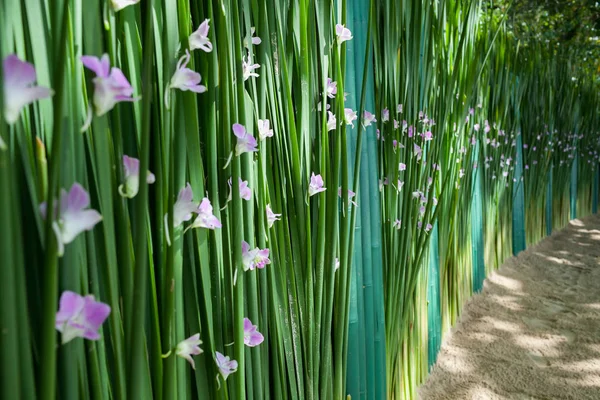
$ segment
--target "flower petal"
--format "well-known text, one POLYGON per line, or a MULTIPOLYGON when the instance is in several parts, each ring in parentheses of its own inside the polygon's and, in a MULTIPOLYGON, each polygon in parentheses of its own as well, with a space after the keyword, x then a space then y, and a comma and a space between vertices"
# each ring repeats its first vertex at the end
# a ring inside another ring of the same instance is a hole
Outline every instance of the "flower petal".
POLYGON ((83 297, 76 293, 71 291, 64 291, 60 297, 59 306, 59 310, 56 315, 56 329, 62 332, 63 328, 65 322, 79 314, 85 305, 85 301, 83 297))
POLYGON ((108 54, 105 53, 101 59, 94 56, 82 56, 80 59, 83 65, 87 68, 95 72, 97 76, 105 78, 109 76, 110 69, 110 63, 108 54))
POLYGON ((91 230, 96 224, 102 220, 102 216, 95 210, 85 210, 70 214, 68 219, 62 219, 63 221, 60 231, 61 235, 61 240, 63 244, 67 244, 71 242, 82 232, 91 230))

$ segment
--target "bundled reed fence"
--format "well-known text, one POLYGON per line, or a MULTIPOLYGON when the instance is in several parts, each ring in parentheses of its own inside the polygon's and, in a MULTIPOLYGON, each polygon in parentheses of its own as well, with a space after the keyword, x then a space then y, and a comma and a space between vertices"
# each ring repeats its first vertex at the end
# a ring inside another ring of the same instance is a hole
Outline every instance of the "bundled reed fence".
POLYGON ((483 278, 507 258, 577 216, 597 212, 600 146, 597 81, 579 71, 550 45, 522 46, 507 28, 506 15, 478 0, 427 1, 423 0, 91 0, 10 0, 0 3, 0 111, 0 378, 0 399, 273 399, 412 398, 434 360, 443 334, 455 323, 466 300, 482 287, 483 278))

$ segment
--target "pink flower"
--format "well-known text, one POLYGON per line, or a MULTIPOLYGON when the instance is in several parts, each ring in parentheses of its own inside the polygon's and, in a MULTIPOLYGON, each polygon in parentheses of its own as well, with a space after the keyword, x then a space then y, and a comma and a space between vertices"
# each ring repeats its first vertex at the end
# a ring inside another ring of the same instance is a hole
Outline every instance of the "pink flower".
POLYGON ((237 143, 235 148, 235 152, 236 156, 240 155, 247 152, 254 152, 258 151, 256 139, 251 134, 247 132, 245 127, 241 124, 235 123, 232 128, 234 134, 237 138, 237 143))
POLYGON ((258 73, 254 72, 254 70, 260 68, 260 64, 256 63, 252 64, 251 63, 246 61, 246 57, 244 57, 242 67, 243 65, 243 80, 245 81, 249 79, 251 77, 259 77, 258 73))
POLYGON ((198 73, 186 67, 190 60, 191 56, 188 50, 186 48, 186 54, 179 59, 175 72, 171 79, 169 86, 169 89, 179 89, 183 91, 191 91, 197 93, 203 93, 207 91, 206 87, 200 84, 201 80, 201 75, 198 73))
POLYGON ((114 11, 115 12, 117 12, 123 9, 128 6, 137 4, 141 0, 111 0, 111 4, 114 11))
POLYGON ((417 157, 417 159, 420 159, 422 154, 422 150, 421 147, 416 144, 414 144, 414 152, 417 157))
POLYGON ((244 46, 249 49, 251 45, 258 45, 262 43, 262 41, 259 37, 255 37, 254 35, 256 30, 255 27, 251 27, 250 32, 244 40, 244 46))
POLYGON ((393 223, 393 227, 397 229, 398 231, 401 227, 401 225, 402 221, 398 219, 396 219, 393 223))
MULTIPOLYGON (((102 216, 95 210, 91 209, 87 209, 90 204, 90 196, 80 184, 74 183, 68 193, 62 188, 60 195, 60 212, 58 216, 56 214, 56 202, 55 207, 54 217, 59 219, 52 222, 52 227, 58 243, 58 256, 64 255, 64 245, 70 243, 82 232, 91 230, 96 224, 102 220, 102 216)), ((47 216, 47 202, 40 203, 40 212, 45 220, 47 216)))
POLYGON ((423 139, 426 141, 431 141, 433 139, 433 135, 431 131, 426 131, 423 135, 423 139))
POLYGON ((363 116, 363 126, 366 127, 370 126, 373 122, 377 122, 377 121, 374 114, 370 113, 370 112, 365 110, 363 116))
POLYGON ((262 269, 268 264, 270 264, 269 253, 269 248, 262 249, 256 248, 250 250, 249 244, 245 241, 242 241, 242 259, 243 267, 244 271, 253 270, 257 268, 262 269))
POLYGON ((397 113, 403 113, 403 106, 402 104, 398 104, 397 107, 397 113))
MULTIPOLYGON (((173 206, 173 228, 180 226, 183 222, 188 221, 192 218, 192 213, 197 212, 198 204, 193 201, 193 192, 190 184, 188 182, 185 188, 181 189, 176 202, 173 206)), ((170 246, 170 239, 168 223, 168 212, 164 217, 164 224, 167 242, 170 246)))
POLYGON ((385 107, 382 111, 382 122, 386 122, 389 121, 389 110, 386 108, 385 107))
POLYGON ((397 190, 399 193, 402 189, 404 184, 404 181, 398 180, 397 183, 397 190))
POLYGON ((209 19, 205 19, 200 25, 196 31, 192 33, 189 37, 189 42, 190 50, 200 49, 207 53, 212 52, 213 47, 208 36, 210 27, 209 24, 209 19))
POLYGON ((328 116, 327 127, 328 131, 335 130, 336 128, 337 122, 335 114, 329 111, 326 112, 328 112, 328 116))
POLYGON ((336 31, 337 41, 338 45, 340 45, 344 42, 352 39, 353 37, 351 31, 347 28, 344 27, 344 25, 338 24, 336 24, 336 31))
POLYGON ((260 120, 259 118, 258 123, 259 139, 262 141, 268 137, 272 137, 273 135, 273 131, 270 127, 270 121, 266 119, 264 120, 260 120))
POLYGON ((229 375, 236 372, 238 367, 238 364, 236 360, 231 360, 229 356, 225 356, 216 350, 215 354, 216 358, 215 362, 224 380, 226 380, 229 375))
POLYGON ((337 93, 337 82, 331 80, 331 78, 327 78, 327 79, 326 93, 327 97, 334 99, 337 93))
POLYGON ((474 126, 475 131, 479 131, 480 127, 480 126, 477 122, 474 126))
MULTIPOLYGON (((355 201, 351 200, 355 195, 356 193, 348 189, 348 197, 349 203, 355 205, 353 206, 357 206, 357 204, 355 201)), ((338 195, 341 199, 342 197, 342 189, 341 185, 338 189, 338 195)))
POLYGON ((220 222, 213 213, 213 208, 209 199, 205 197, 200 204, 196 210, 197 216, 190 228, 201 228, 212 229, 221 228, 222 226, 220 222))
MULTIPOLYGON (((240 198, 241 198, 248 201, 251 199, 252 191, 248 186, 248 181, 244 181, 240 178, 238 178, 239 190, 240 198)), ((229 196, 228 197, 228 201, 231 201, 231 197, 232 193, 231 189, 232 183, 231 177, 228 181, 228 184, 230 188, 229 196)))
POLYGON ((257 325, 253 325, 251 321, 247 318, 244 318, 244 343, 250 347, 254 347, 260 344, 264 341, 264 337, 257 329, 257 325))
POLYGON ((196 355, 203 354, 203 350, 199 346, 203 343, 200 339, 200 335, 201 334, 197 333, 186 339, 177 344, 175 352, 177 356, 179 356, 187 360, 191 365, 194 370, 195 368, 195 363, 191 356, 196 355))
POLYGON ((322 178, 320 174, 316 175, 312 173, 309 186, 309 197, 321 192, 325 191, 326 189, 327 188, 323 187, 324 183, 322 178))
POLYGON ((34 85, 36 78, 36 72, 33 64, 22 61, 15 55, 11 54, 6 57, 3 61, 3 80, 4 102, 4 115, 5 119, 8 124, 14 124, 18 119, 21 112, 22 108, 30 104, 39 99, 50 97, 53 93, 51 89, 44 87, 34 85))
POLYGON ((394 129, 399 129, 400 127, 400 122, 395 119, 394 118, 393 123, 394 129))
POLYGON ((432 225, 428 223, 426 226, 425 231, 428 232, 432 229, 432 225))
POLYGON ((399 163, 399 171, 405 171, 406 169, 406 164, 404 163, 399 163))
POLYGON ((280 220, 281 214, 277 214, 273 212, 269 204, 266 207, 266 212, 267 220, 269 228, 271 228, 273 226, 274 222, 280 220))
POLYGON ((349 108, 345 108, 344 111, 344 117, 346 125, 351 125, 353 128, 354 126, 353 121, 357 119, 357 112, 349 108))
MULTIPOLYGON (((132 198, 136 196, 139 190, 139 160, 125 155, 123 156, 124 174, 124 182, 118 187, 118 191, 121 196, 128 198, 132 198)), ((149 171, 147 171, 146 180, 149 185, 155 182, 155 176, 149 171)))
POLYGON ((89 340, 99 340, 100 336, 98 330, 110 313, 111 309, 107 304, 95 301, 93 294, 84 297, 71 291, 65 291, 61 294, 59 309, 56 315, 55 327, 61 333, 63 345, 77 337, 82 337, 89 340))
POLYGON ((139 100, 139 97, 133 98, 133 89, 119 68, 114 67, 110 68, 110 62, 108 54, 104 54, 101 59, 94 56, 82 56, 81 60, 84 66, 97 74, 93 80, 94 84, 94 95, 93 102, 95 110, 97 116, 101 116, 112 110, 118 102, 126 101, 131 102, 139 100))

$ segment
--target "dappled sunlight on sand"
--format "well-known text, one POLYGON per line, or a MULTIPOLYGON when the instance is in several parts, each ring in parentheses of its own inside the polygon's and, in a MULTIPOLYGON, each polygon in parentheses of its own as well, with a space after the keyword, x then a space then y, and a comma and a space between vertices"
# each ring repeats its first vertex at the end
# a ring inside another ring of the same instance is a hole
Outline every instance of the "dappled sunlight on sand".
POLYGON ((445 337, 436 363, 429 378, 419 390, 417 397, 426 400, 458 400, 462 399, 509 400, 555 399, 600 400, 600 247, 596 241, 600 239, 600 216, 574 221, 568 227, 509 260, 485 281, 483 293, 475 296, 466 304, 457 326, 445 337))

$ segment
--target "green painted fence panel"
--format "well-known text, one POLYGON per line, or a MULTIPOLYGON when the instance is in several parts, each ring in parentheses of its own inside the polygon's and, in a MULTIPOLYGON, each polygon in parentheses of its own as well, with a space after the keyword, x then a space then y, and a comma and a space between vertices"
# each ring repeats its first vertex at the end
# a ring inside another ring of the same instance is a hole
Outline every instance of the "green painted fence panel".
POLYGON ((429 249, 428 281, 427 292, 428 314, 428 365, 430 370, 436 360, 441 346, 441 314, 439 260, 439 240, 438 225, 436 221, 431 232, 429 249))
POLYGON ((483 205, 482 168, 479 167, 480 163, 479 151, 479 143, 477 143, 474 152, 474 159, 477 166, 473 175, 473 180, 471 202, 471 230, 472 252, 472 261, 473 279, 472 286, 473 292, 477 293, 481 291, 483 287, 483 282, 485 278, 485 270, 483 226, 483 205))
MULTIPOLYGON (((385 334, 384 323, 383 274, 381 242, 380 196, 378 182, 376 127, 372 126, 364 132, 361 151, 361 164, 359 174, 358 212, 355 229, 355 241, 352 265, 346 387, 346 393, 354 399, 384 399, 386 394, 385 334)), ((370 0, 348 0, 347 26, 352 31, 354 38, 347 43, 347 58, 345 84, 345 91, 349 93, 345 106, 358 111, 360 105, 370 5, 370 0)), ((366 109, 373 112, 375 107, 374 99, 373 66, 371 60, 367 67, 369 71, 366 89, 366 109)), ((358 129, 364 129, 358 126, 348 132, 349 168, 353 171, 358 129)))
POLYGON ((578 163, 579 156, 578 158, 578 153, 576 153, 573 161, 571 170, 570 189, 570 219, 577 219, 577 193, 578 187, 577 183, 578 177, 578 167, 579 161, 578 163))
POLYGON ((521 179, 523 175, 523 163, 522 140, 522 136, 520 132, 516 139, 516 149, 515 172, 514 178, 517 180, 513 184, 513 199, 512 222, 513 255, 516 255, 526 249, 525 222, 524 193, 523 183, 521 179))

